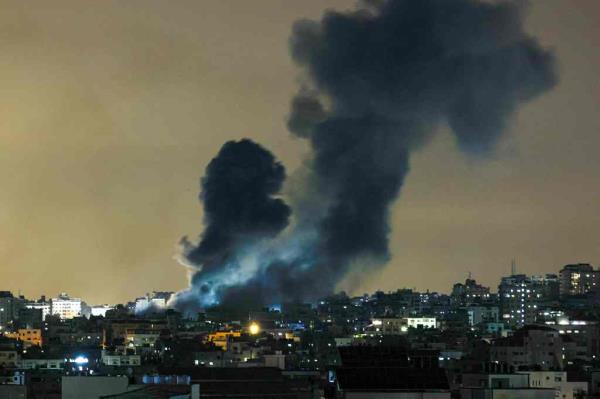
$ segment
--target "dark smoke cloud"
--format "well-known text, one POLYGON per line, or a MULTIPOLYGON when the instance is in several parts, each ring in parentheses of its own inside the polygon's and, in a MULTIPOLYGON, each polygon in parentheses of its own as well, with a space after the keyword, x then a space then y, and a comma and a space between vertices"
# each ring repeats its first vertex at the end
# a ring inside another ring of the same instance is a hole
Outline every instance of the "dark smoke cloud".
MULTIPOLYGON (((192 278, 192 293, 183 296, 194 304, 198 295, 213 295, 212 279, 214 275, 223 272, 235 273, 241 250, 262 240, 276 235, 287 226, 291 211, 282 199, 274 197, 278 194, 285 178, 285 169, 268 150, 248 139, 226 142, 218 154, 208 165, 201 186, 200 199, 204 206, 204 219, 205 229, 197 246, 192 245, 185 236, 182 240, 184 263, 195 268, 192 278)), ((178 295, 179 302, 183 301, 182 295, 178 295)))
POLYGON ((375 266, 384 264, 388 257, 389 212, 391 203, 397 198, 409 169, 411 152, 423 145, 443 126, 448 126, 456 138, 459 148, 468 155, 483 158, 492 154, 510 119, 519 106, 552 88, 557 80, 554 56, 523 30, 523 1, 489 2, 470 0, 390 0, 365 2, 353 12, 328 11, 320 21, 303 20, 295 23, 290 41, 293 60, 306 72, 307 82, 292 101, 288 126, 292 133, 309 141, 313 149, 310 182, 322 198, 314 209, 303 209, 295 216, 301 226, 287 236, 282 254, 276 252, 262 259, 263 266, 241 284, 221 285, 218 297, 225 300, 252 297, 261 300, 311 299, 330 293, 357 261, 375 266), (314 214, 325 215, 307 229, 304 220, 311 220, 314 214), (284 253, 290 249, 297 257, 284 253))
POLYGON ((223 146, 219 153, 207 166, 205 176, 202 180, 202 191, 199 199, 204 203, 205 230, 198 246, 189 250, 187 257, 190 262, 202 265, 206 269, 219 264, 223 257, 229 256, 239 241, 255 237, 275 235, 287 226, 290 213, 289 207, 280 198, 273 198, 280 190, 285 177, 285 169, 268 150, 248 139, 237 141, 230 141, 223 146))
POLYGON ((428 140, 441 124, 447 123, 457 139, 459 147, 468 154, 483 157, 492 153, 510 117, 520 104, 537 96, 554 86, 556 79, 554 56, 523 31, 523 2, 486 3, 472 0, 397 0, 372 2, 352 13, 327 12, 320 22, 306 20, 295 23, 290 43, 293 59, 308 73, 312 92, 303 89, 292 102, 289 128, 294 134, 309 139, 314 151, 314 174, 330 199, 329 212, 320 225, 320 255, 332 283, 344 276, 352 260, 364 256, 383 262, 388 258, 389 206, 398 194, 409 169, 410 153, 428 140))

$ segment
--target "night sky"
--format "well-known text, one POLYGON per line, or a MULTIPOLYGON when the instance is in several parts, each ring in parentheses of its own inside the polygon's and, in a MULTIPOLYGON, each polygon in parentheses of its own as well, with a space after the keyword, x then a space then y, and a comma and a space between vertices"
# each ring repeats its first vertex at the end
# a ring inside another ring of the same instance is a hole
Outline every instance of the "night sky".
MULTIPOLYGON (((180 236, 198 237, 202 230, 202 207, 197 198, 202 171, 227 140, 250 137, 273 152, 292 176, 308 152, 307 144, 285 132, 290 100, 298 88, 301 73, 289 57, 288 40, 293 22, 301 18, 318 18, 327 7, 341 10, 353 6, 354 0, 159 1, 93 2, 69 1, 40 2, 0 1, 0 76, 2 91, 0 98, 0 181, 3 186, 0 203, 0 286, 33 297, 66 291, 91 303, 126 301, 151 290, 178 290, 187 286, 187 271, 173 259, 180 236)), ((405 287, 446 291, 470 271, 476 279, 495 288, 501 275, 509 274, 511 258, 516 258, 518 271, 530 274, 557 272, 565 263, 582 262, 600 263, 600 50, 600 3, 596 0, 531 0, 526 30, 556 52, 561 80, 554 89, 522 107, 491 161, 480 161, 461 157, 454 138, 445 130, 412 158, 411 169, 399 200, 395 202, 390 240, 392 259, 381 272, 350 276, 338 287, 356 293, 405 287)))

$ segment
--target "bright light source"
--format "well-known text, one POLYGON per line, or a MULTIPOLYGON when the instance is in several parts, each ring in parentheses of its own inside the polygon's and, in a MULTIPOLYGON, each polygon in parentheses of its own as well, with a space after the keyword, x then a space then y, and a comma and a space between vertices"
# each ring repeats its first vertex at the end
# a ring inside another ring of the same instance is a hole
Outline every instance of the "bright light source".
POLYGON ((77 364, 84 364, 88 363, 88 358, 82 356, 78 356, 72 361, 77 364))
POLYGON ((255 335, 259 333, 260 331, 260 326, 256 323, 252 323, 249 327, 249 331, 251 335, 255 335))

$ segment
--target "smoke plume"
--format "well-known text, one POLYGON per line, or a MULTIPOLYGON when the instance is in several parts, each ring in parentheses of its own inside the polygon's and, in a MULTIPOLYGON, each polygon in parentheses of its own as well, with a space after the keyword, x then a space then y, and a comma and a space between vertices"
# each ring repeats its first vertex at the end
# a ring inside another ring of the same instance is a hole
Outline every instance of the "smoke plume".
MULTIPOLYGON (((233 195, 237 198, 217 197, 225 204, 227 217, 209 217, 207 227, 199 245, 186 252, 188 261, 203 268, 192 280, 193 291, 205 283, 209 274, 217 283, 209 299, 201 293, 193 299, 201 305, 222 301, 254 300, 265 303, 289 300, 311 300, 331 292, 354 265, 365 264, 372 268, 383 265, 389 258, 388 243, 390 206, 397 197, 409 170, 411 152, 428 142, 441 126, 449 127, 462 151, 469 156, 484 158, 492 154, 511 117, 521 105, 552 88, 557 80, 554 56, 523 30, 524 1, 491 2, 475 0, 372 0, 363 2, 352 12, 327 11, 320 21, 302 20, 295 23, 290 40, 291 55, 306 77, 306 82, 292 100, 288 126, 293 135, 309 141, 312 149, 305 192, 319 197, 295 199, 295 203, 310 204, 295 210, 294 225, 275 237, 286 226, 289 209, 279 200, 269 198, 280 186, 284 172, 279 173, 275 190, 261 190, 261 196, 243 192, 245 188, 220 192, 224 196, 233 195), (243 281, 228 283, 228 264, 232 258, 257 262, 243 281), (265 232, 273 238, 260 248, 253 244, 256 234, 263 238, 265 232)), ((214 179, 210 164, 205 181, 214 179)), ((273 173, 273 168, 258 168, 258 172, 273 173)), ((207 210, 217 205, 208 205, 206 192, 203 196, 207 210)), ((235 154, 243 159, 245 155, 241 151, 235 154)))
MULTIPOLYGON (((287 226, 291 211, 282 199, 274 197, 279 191, 285 178, 285 169, 268 150, 248 139, 226 142, 218 154, 207 166, 205 176, 202 180, 200 199, 204 206, 204 219, 205 229, 197 246, 193 245, 185 236, 180 243, 182 248, 181 261, 193 269, 192 282, 189 290, 179 293, 174 300, 180 307, 189 305, 194 309, 198 297, 204 297, 203 303, 217 302, 215 289, 219 288, 223 273, 237 274, 244 261, 241 254, 252 250, 267 238, 275 236, 287 226)), ((228 281, 242 282, 231 276, 228 281)))

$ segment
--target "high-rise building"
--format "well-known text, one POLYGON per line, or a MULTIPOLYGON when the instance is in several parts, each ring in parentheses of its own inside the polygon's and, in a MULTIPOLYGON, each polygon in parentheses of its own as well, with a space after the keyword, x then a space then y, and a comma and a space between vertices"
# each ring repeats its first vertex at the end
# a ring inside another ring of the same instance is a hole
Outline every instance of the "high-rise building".
POLYGON ((543 276, 527 276, 522 274, 519 274, 508 277, 503 277, 498 290, 500 304, 500 308, 503 321, 513 326, 521 326, 536 322, 539 307, 547 303, 558 299, 558 279, 556 275, 550 274, 543 276))
POLYGON ((53 315, 58 315, 62 319, 70 319, 81 316, 82 304, 82 300, 79 298, 71 298, 65 293, 61 293, 58 297, 52 298, 51 303, 51 311, 53 315))
POLYGON ((560 269, 560 293, 561 297, 576 295, 583 295, 592 292, 600 291, 600 269, 595 271, 591 264, 573 264, 565 265, 561 271, 560 269))
POLYGON ((21 298, 14 297, 10 291, 0 291, 0 329, 4 329, 14 326, 15 321, 18 317, 18 310, 22 307, 23 301, 21 298))

